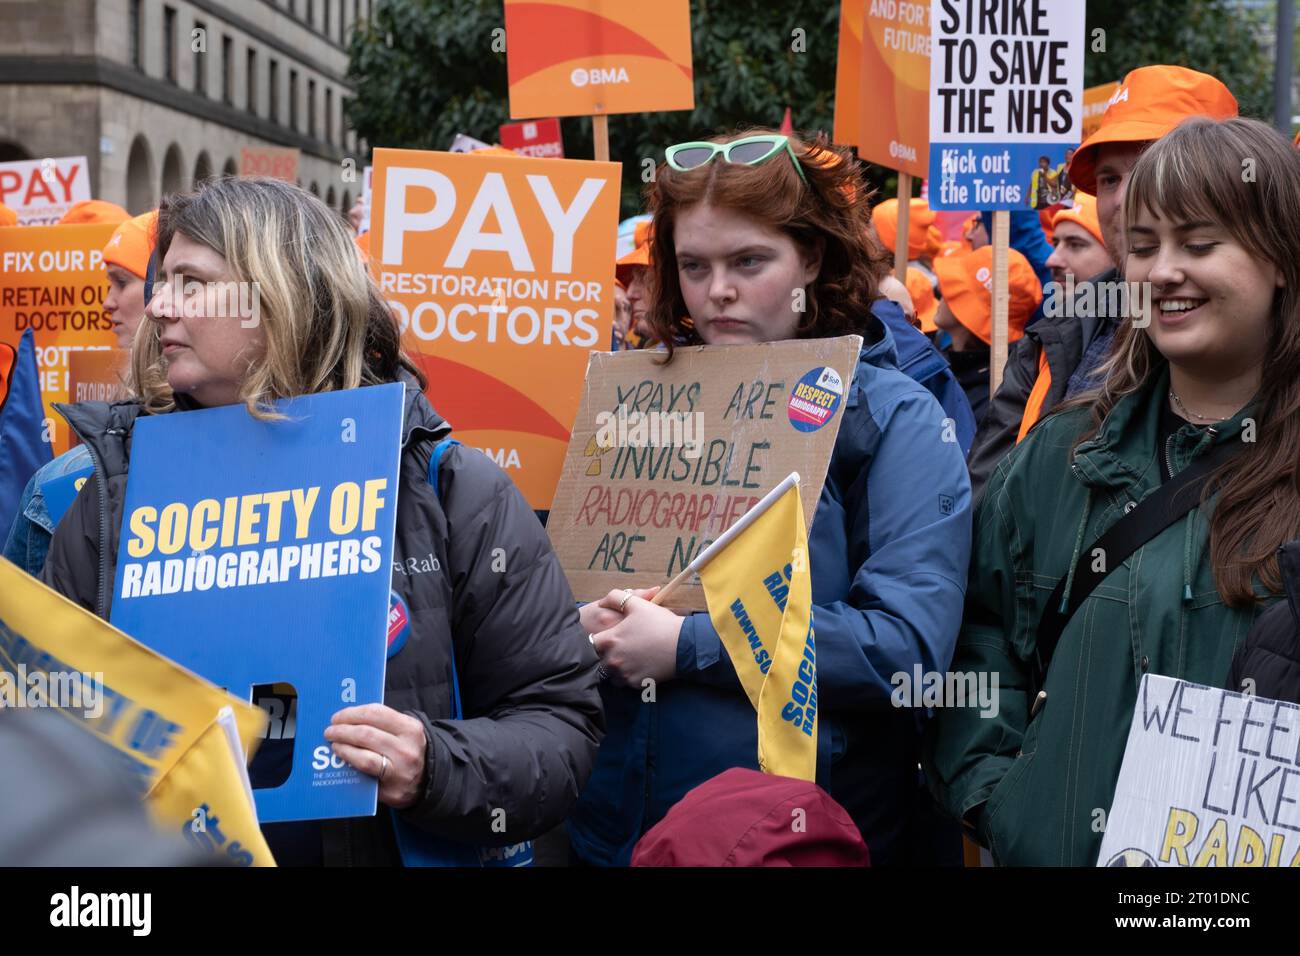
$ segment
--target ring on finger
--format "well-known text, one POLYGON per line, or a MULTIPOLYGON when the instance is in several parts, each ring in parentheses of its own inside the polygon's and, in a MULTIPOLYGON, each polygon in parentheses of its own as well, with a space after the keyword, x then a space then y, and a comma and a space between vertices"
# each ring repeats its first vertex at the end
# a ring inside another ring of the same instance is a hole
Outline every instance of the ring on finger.
POLYGON ((623 613, 627 602, 633 595, 632 589, 625 589, 625 594, 618 608, 618 613, 623 613))

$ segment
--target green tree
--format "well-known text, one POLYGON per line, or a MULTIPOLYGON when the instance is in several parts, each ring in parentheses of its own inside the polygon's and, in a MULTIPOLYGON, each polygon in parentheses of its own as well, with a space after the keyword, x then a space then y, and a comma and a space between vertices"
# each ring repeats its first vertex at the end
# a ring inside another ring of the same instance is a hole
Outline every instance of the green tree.
POLYGON ((1086 84, 1090 86, 1120 80, 1130 70, 1148 64, 1167 64, 1183 66, 1214 75, 1224 82, 1237 98, 1242 114, 1271 122, 1272 114, 1272 58, 1257 41, 1258 16, 1224 0, 1088 0, 1087 15, 1089 42, 1085 65, 1086 84), (1097 50, 1097 30, 1103 30, 1104 52, 1097 50))
MULTIPOLYGON (((696 110, 611 116, 610 122, 611 157, 624 163, 623 211, 626 216, 639 210, 645 159, 660 161, 664 146, 747 125, 778 125, 788 105, 799 130, 831 130, 833 118, 839 3, 818 0, 693 0, 691 5, 696 110)), ((347 105, 349 122, 369 145, 445 150, 457 132, 495 143, 499 125, 509 120, 502 0, 377 0, 369 24, 362 24, 351 41, 349 76, 357 94, 347 105)), ((1243 113, 1267 119, 1271 114, 1271 61, 1255 39, 1255 22, 1224 0, 1088 0, 1087 85, 1117 80, 1136 66, 1161 62, 1188 66, 1221 77, 1238 97, 1243 113)), ((562 120, 566 156, 591 157, 591 122, 586 117, 562 120)), ((870 167, 869 177, 888 194, 893 194, 895 175, 887 169, 870 167)))

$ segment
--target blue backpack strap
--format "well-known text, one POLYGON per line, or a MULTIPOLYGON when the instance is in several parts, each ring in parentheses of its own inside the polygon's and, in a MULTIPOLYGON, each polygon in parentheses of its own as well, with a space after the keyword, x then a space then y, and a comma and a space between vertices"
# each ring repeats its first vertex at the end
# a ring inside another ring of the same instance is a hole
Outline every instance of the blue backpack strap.
MULTIPOLYGON (((404 821, 398 813, 392 813, 392 818, 397 845, 405 867, 512 867, 533 865, 533 850, 531 840, 506 848, 488 848, 439 839, 416 829, 404 821)), ((428 480, 436 496, 440 498, 439 468, 443 456, 450 447, 462 444, 455 439, 444 438, 434 446, 429 463, 428 480)), ((452 696, 452 719, 463 719, 456 664, 453 645, 451 660, 452 696)))

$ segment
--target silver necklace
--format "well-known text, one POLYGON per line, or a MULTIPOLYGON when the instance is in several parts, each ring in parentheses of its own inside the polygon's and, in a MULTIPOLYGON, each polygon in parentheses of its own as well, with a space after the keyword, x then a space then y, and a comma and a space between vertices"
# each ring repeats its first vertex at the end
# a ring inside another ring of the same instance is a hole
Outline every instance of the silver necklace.
POLYGON ((1213 422, 1215 423, 1227 420, 1227 418, 1215 418, 1197 413, 1189 409, 1175 393, 1170 388, 1169 395, 1175 404, 1182 412, 1186 416, 1206 422, 1213 422))

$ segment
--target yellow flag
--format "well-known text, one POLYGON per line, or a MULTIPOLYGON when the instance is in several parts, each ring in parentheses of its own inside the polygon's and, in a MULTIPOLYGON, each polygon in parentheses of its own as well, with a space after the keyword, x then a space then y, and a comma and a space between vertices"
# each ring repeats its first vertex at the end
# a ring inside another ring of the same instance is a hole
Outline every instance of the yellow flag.
POLYGON ((817 692, 815 647, 806 530, 797 480, 699 570, 711 618, 736 669, 746 693, 758 714, 758 763, 763 772, 813 781, 816 773, 817 731, 817 692))
POLYGON ((255 808, 231 711, 226 707, 207 727, 193 744, 156 783, 146 796, 145 801, 156 823, 168 832, 179 832, 196 848, 217 854, 226 861, 245 866, 275 866, 275 862, 259 828, 255 808))
POLYGON ((231 707, 241 746, 246 753, 258 743, 266 720, 263 710, 226 692, 139 643, 30 576, 6 560, 0 558, 0 707, 50 706, 112 746, 141 777, 147 788, 171 767, 178 757, 192 746, 223 707, 231 707))

